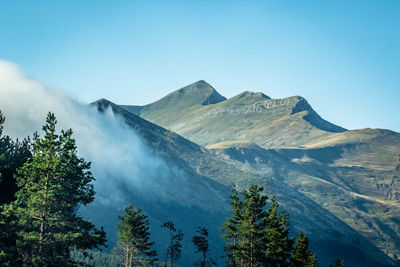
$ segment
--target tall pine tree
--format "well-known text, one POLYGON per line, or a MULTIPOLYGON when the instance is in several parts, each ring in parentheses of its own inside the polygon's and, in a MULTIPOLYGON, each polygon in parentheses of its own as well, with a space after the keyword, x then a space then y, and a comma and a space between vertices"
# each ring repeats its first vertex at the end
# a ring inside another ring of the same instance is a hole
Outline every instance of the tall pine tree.
POLYGON ((14 195, 18 189, 14 176, 18 168, 31 159, 30 143, 30 139, 25 139, 21 142, 17 140, 15 141, 8 136, 2 135, 3 125, 5 118, 0 110, 0 266, 14 266, 19 264, 16 246, 16 234, 15 227, 11 222, 15 220, 15 219, 9 210, 10 208, 5 205, 15 200, 15 196, 14 195))
POLYGON ((240 261, 241 257, 239 246, 241 238, 239 231, 239 227, 242 221, 243 203, 235 186, 232 191, 232 195, 230 197, 231 201, 230 202, 232 210, 232 216, 226 220, 223 225, 222 228, 224 232, 223 238, 226 240, 225 245, 225 253, 226 251, 225 257, 227 262, 227 266, 236 267, 240 261))
POLYGON ((135 266, 144 266, 155 261, 156 251, 150 249, 154 242, 150 241, 149 222, 146 215, 142 214, 142 210, 138 208, 134 209, 133 209, 132 204, 125 209, 125 215, 121 216, 118 216, 120 222, 117 226, 118 230, 118 248, 123 252, 125 259, 125 267, 132 267, 132 263, 135 266))
POLYGON ((268 197, 266 194, 262 194, 263 190, 264 190, 262 186, 259 187, 254 184, 248 189, 244 189, 242 192, 244 208, 242 212, 242 221, 239 227, 239 231, 241 238, 241 242, 239 243, 241 259, 241 265, 249 266, 250 267, 259 266, 263 264, 263 253, 262 253, 264 244, 263 241, 265 225, 264 219, 266 215, 264 208, 268 197))
POLYGON ((254 266, 273 267, 296 266, 317 266, 316 256, 308 251, 308 240, 303 233, 299 238, 295 248, 293 245, 294 239, 289 237, 289 218, 285 211, 279 209, 279 206, 274 197, 267 206, 269 197, 263 193, 263 187, 252 184, 249 189, 243 189, 240 193, 234 188, 231 197, 232 216, 225 221, 223 225, 225 244, 227 262, 227 266, 253 267, 254 266), (300 264, 304 265, 294 265, 297 259, 300 263, 304 248, 306 254, 305 258, 300 264))
POLYGON ((170 266, 173 267, 175 262, 180 258, 182 250, 182 245, 181 243, 183 239, 183 234, 181 230, 177 230, 175 227, 174 223, 171 221, 169 221, 161 225, 161 227, 165 228, 169 231, 170 239, 170 243, 168 246, 166 253, 165 262, 164 266, 166 266, 166 264, 169 257, 170 260, 170 266))
POLYGON ((83 159, 78 157, 75 141, 72 137, 72 130, 62 131, 60 135, 56 133, 56 117, 50 112, 47 116, 46 123, 43 127, 44 135, 43 139, 37 138, 34 143, 32 160, 24 164, 18 172, 16 179, 19 190, 16 194, 16 200, 8 206, 7 212, 16 218, 12 223, 15 227, 17 236, 16 247, 18 254, 23 264, 37 266, 75 266, 76 262, 70 258, 70 252, 75 249, 83 251, 87 249, 96 248, 105 243, 105 233, 102 229, 98 230, 95 226, 78 215, 78 210, 81 205, 86 205, 93 201, 95 192, 91 183, 94 179, 90 171, 90 164, 83 159))
POLYGON ((290 255, 292 251, 293 239, 289 237, 289 220, 288 216, 285 211, 281 210, 282 211, 278 211, 279 205, 273 197, 272 201, 268 208, 267 213, 265 220, 266 230, 264 234, 265 250, 265 266, 288 266, 289 262, 290 255))
POLYGON ((5 118, 0 110, 0 205, 9 203, 16 199, 14 195, 18 189, 14 176, 16 174, 16 170, 22 166, 26 162, 31 158, 30 144, 30 140, 31 139, 27 138, 22 141, 17 140, 15 141, 6 135, 2 135, 3 127, 3 123, 5 122, 5 118))
POLYGON ((208 235, 208 229, 202 227, 198 227, 198 230, 196 230, 197 235, 192 238, 192 241, 196 248, 196 252, 202 253, 201 254, 201 258, 196 262, 195 262, 194 266, 206 267, 211 266, 216 264, 213 260, 208 257, 209 248, 208 235))
POLYGON ((315 255, 311 252, 310 252, 308 248, 309 244, 308 238, 305 236, 303 232, 299 232, 299 233, 294 249, 292 257, 290 261, 290 266, 293 267, 316 267, 317 265, 317 259, 315 255))

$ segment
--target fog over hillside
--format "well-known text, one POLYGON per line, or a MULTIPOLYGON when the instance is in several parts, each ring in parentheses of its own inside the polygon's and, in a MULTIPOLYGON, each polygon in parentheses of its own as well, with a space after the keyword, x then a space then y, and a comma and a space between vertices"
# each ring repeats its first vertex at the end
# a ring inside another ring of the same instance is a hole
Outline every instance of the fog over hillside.
MULTIPOLYGON (((159 194, 163 193, 165 198, 169 198, 165 191, 169 176, 174 175, 175 179, 181 177, 180 171, 167 166, 160 157, 154 154, 127 125, 108 108, 101 116, 96 109, 78 101, 74 96, 59 88, 48 87, 43 83, 28 76, 21 71, 17 65, 6 61, 0 61, 0 109, 6 117, 4 133, 14 138, 23 138, 36 132, 41 133, 41 128, 45 121, 46 114, 50 111, 54 113, 58 121, 57 130, 72 128, 74 133, 73 137, 77 140, 78 151, 86 160, 92 162, 92 170, 96 179, 95 188, 97 192, 96 200, 116 205, 126 203, 121 194, 115 192, 121 184, 148 189, 159 194), (159 183, 151 183, 156 176, 159 183)), ((149 198, 155 194, 147 194, 149 198)))
POLYGON ((149 217, 150 227, 157 251, 162 254, 168 241, 161 224, 172 219, 185 234, 182 261, 183 266, 191 265, 195 251, 191 239, 197 225, 209 228, 213 257, 218 260, 224 252, 220 226, 229 214, 229 195, 234 184, 243 189, 253 183, 264 186, 266 194, 277 197, 280 206, 290 214, 292 237, 302 230, 310 239, 310 246, 317 254, 321 266, 325 266, 337 256, 342 256, 350 265, 375 266, 394 265, 397 258, 399 240, 397 185, 398 181, 400 136, 396 133, 384 130, 373 130, 373 138, 366 138, 370 130, 347 131, 322 119, 302 97, 296 97, 274 100, 260 93, 246 92, 227 100, 217 93, 215 89, 204 81, 193 83, 172 93, 153 104, 142 106, 120 106, 102 98, 90 105, 81 102, 74 96, 59 88, 50 87, 27 75, 13 62, 0 61, 0 109, 6 117, 4 132, 14 138, 23 138, 37 132, 40 136, 47 112, 53 112, 58 119, 57 130, 72 128, 77 143, 79 155, 92 162, 96 194, 94 203, 81 210, 82 216, 105 228, 110 251, 118 238, 116 232, 117 217, 129 203, 141 207, 149 217))

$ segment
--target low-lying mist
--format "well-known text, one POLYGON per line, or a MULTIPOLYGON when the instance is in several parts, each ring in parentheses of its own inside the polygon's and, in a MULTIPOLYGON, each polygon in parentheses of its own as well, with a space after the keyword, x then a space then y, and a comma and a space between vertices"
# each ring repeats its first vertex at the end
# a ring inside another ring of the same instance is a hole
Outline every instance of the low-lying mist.
POLYGON ((59 88, 51 88, 23 73, 17 65, 6 61, 0 61, 0 109, 5 116, 4 133, 14 138, 23 138, 37 132, 41 135, 43 125, 48 112, 54 112, 58 121, 57 130, 72 128, 77 143, 79 155, 92 162, 92 171, 95 178, 96 202, 118 206, 126 202, 120 190, 128 191, 130 187, 140 191, 150 191, 146 195, 150 198, 156 192, 164 198, 168 198, 168 185, 170 177, 183 179, 183 172, 169 166, 158 156, 153 153, 134 131, 109 109, 100 114, 96 108, 80 102, 74 96, 59 88))

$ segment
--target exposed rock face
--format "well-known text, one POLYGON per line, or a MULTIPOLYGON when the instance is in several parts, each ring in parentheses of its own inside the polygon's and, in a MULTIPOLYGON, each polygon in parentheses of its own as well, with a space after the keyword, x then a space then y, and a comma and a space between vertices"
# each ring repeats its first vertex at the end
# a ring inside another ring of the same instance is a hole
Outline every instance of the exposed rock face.
POLYGON ((400 200, 400 181, 398 176, 394 176, 391 182, 389 183, 382 184, 378 184, 376 185, 378 190, 381 191, 384 195, 384 199, 387 200, 396 200, 394 201, 400 200))

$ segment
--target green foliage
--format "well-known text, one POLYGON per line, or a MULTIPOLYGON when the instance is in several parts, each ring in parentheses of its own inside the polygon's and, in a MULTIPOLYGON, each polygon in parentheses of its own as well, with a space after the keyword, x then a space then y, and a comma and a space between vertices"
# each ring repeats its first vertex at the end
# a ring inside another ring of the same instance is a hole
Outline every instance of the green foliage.
POLYGON ((248 189, 244 189, 239 195, 238 191, 234 188, 231 197, 232 216, 223 224, 224 236, 226 243, 225 247, 228 266, 275 266, 317 266, 317 260, 313 253, 308 252, 308 240, 302 232, 295 247, 293 247, 294 240, 289 237, 289 218, 285 211, 279 210, 279 206, 274 197, 266 209, 268 196, 262 193, 264 188, 254 184, 248 189), (305 261, 301 261, 301 253, 306 253, 305 261))
POLYGON ((12 218, 9 223, 16 236, 16 249, 18 253, 18 259, 27 265, 54 266, 54 265, 75 266, 76 262, 69 257, 72 249, 81 250, 96 248, 105 243, 105 231, 96 229, 94 225, 80 217, 77 212, 81 205, 86 205, 93 201, 95 193, 91 183, 94 179, 90 171, 90 164, 83 159, 78 157, 75 141, 72 137, 72 130, 62 131, 60 135, 56 134, 56 119, 53 113, 49 113, 43 129, 45 134, 43 139, 36 138, 33 147, 32 160, 24 164, 18 171, 16 179, 19 190, 16 194, 16 200, 6 206, 2 212, 2 217, 12 218))
POLYGON ((264 243, 264 236, 266 214, 264 210, 268 196, 266 195, 262 195, 263 187, 259 187, 254 184, 249 189, 245 189, 242 191, 243 201, 242 220, 239 226, 239 231, 241 238, 239 245, 239 254, 242 262, 246 265, 251 266, 262 265, 264 258, 262 254, 264 243))
POLYGON ((345 267, 345 261, 343 260, 339 257, 338 257, 334 260, 336 261, 328 266, 332 267, 345 267))
POLYGON ((83 252, 77 251, 73 250, 75 251, 71 251, 71 256, 74 260, 82 263, 88 266, 95 267, 101 267, 105 266, 112 267, 119 267, 124 266, 124 259, 122 255, 116 254, 103 253, 98 251, 86 251, 85 254, 83 252))
POLYGON ((196 230, 197 235, 192 238, 192 241, 196 248, 196 252, 198 252, 202 254, 201 258, 193 265, 203 267, 215 265, 217 264, 212 260, 208 258, 207 258, 209 250, 208 233, 208 229, 202 227, 198 227, 198 230, 196 230))
POLYGON ((183 239, 183 234, 181 230, 177 230, 175 227, 174 223, 171 221, 169 221, 161 225, 161 227, 165 228, 169 231, 170 239, 170 243, 167 249, 166 253, 165 262, 167 262, 169 257, 170 261, 170 266, 172 267, 174 266, 174 262, 178 260, 180 258, 182 250, 182 246, 181 242, 183 239))
POLYGON ((290 261, 290 266, 293 267, 312 267, 317 266, 317 259, 315 255, 311 252, 308 249, 309 243, 308 239, 304 234, 303 232, 300 232, 295 245, 292 257, 290 261))
MULTIPOLYGON (((124 257, 118 253, 106 253, 98 251, 86 251, 87 257, 81 252, 75 251, 71 251, 71 255, 74 259, 87 265, 93 267, 105 267, 103 266, 112 267, 120 267, 124 266, 124 257)), ((160 267, 165 266, 171 266, 167 263, 159 262, 152 262, 154 263, 149 263, 145 266, 160 267)), ((138 267, 144 265, 137 264, 138 267)))
POLYGON ((31 158, 30 146, 29 139, 26 139, 21 142, 17 140, 13 141, 9 136, 2 136, 3 124, 5 122, 5 118, 0 110, 0 266, 8 266, 15 265, 17 256, 16 245, 16 237, 14 228, 11 224, 13 217, 8 210, 9 208, 5 205, 15 200, 14 195, 18 189, 14 177, 18 168, 19 168, 31 158))
POLYGON ((25 139, 21 141, 18 140, 14 141, 8 136, 1 136, 0 139, 0 205, 9 203, 15 200, 15 194, 18 190, 18 188, 14 176, 17 172, 18 168, 22 167, 23 164, 31 159, 30 142, 29 138, 25 139))
POLYGON ((131 204, 125 210, 125 216, 118 216, 120 222, 117 226, 118 230, 118 238, 119 236, 118 248, 123 252, 125 260, 125 267, 131 267, 133 262, 135 266, 146 266, 155 261, 156 251, 151 250, 151 246, 155 243, 150 241, 149 222, 146 215, 142 214, 142 210, 138 208, 134 210, 131 204))
POLYGON ((265 218, 265 222, 266 230, 264 235, 265 239, 264 241, 266 246, 265 255, 265 261, 269 264, 266 266, 287 266, 287 261, 290 257, 291 251, 292 253, 293 239, 289 238, 289 228, 288 230, 289 222, 288 215, 283 211, 278 211, 279 205, 273 197, 272 202, 269 207, 267 211, 267 217, 265 218))
POLYGON ((22 166, 26 162, 31 159, 30 142, 29 138, 25 139, 21 142, 17 140, 13 141, 9 136, 2 136, 3 125, 5 118, 0 110, 0 205, 12 202, 14 199, 15 201, 14 195, 18 189, 14 177, 16 170, 22 166))
POLYGON ((232 210, 232 216, 225 221, 222 227, 225 233, 222 237, 227 241, 225 244, 225 250, 226 254, 225 257, 229 266, 236 266, 236 263, 240 260, 240 256, 237 252, 239 251, 239 242, 240 238, 239 231, 239 227, 242 220, 242 216, 243 202, 240 200, 237 189, 234 187, 232 191, 232 195, 230 197, 231 201, 230 202, 232 210))

